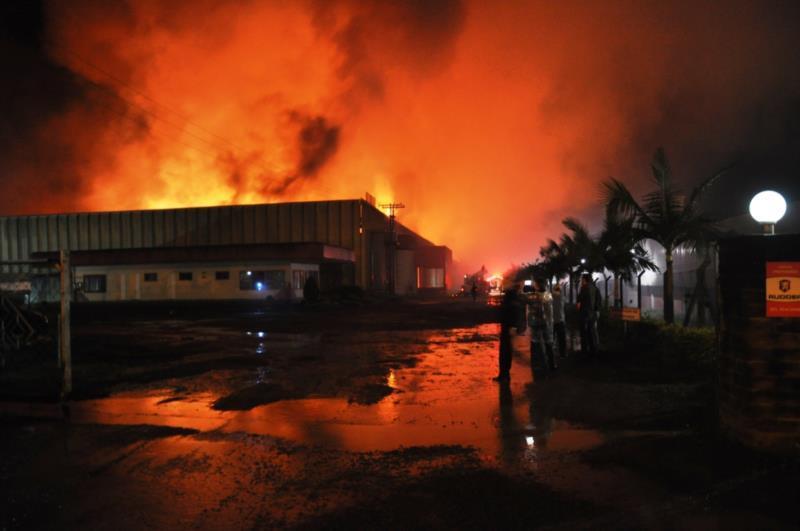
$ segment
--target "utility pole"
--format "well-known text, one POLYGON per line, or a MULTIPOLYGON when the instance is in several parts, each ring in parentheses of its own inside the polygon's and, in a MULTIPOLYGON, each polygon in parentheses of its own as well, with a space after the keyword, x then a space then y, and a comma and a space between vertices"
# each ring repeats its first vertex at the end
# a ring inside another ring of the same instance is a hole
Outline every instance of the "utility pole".
POLYGON ((396 251, 398 243, 396 229, 396 211, 400 209, 405 208, 405 204, 393 202, 379 205, 381 208, 389 211, 388 226, 385 242, 386 248, 386 269, 388 292, 393 294, 395 293, 396 259, 396 251))
POLYGON ((72 391, 71 335, 70 330, 70 307, 72 284, 72 280, 69 251, 64 250, 60 250, 59 255, 60 287, 60 306, 59 329, 60 359, 63 370, 63 375, 61 397, 62 401, 67 399, 72 391))

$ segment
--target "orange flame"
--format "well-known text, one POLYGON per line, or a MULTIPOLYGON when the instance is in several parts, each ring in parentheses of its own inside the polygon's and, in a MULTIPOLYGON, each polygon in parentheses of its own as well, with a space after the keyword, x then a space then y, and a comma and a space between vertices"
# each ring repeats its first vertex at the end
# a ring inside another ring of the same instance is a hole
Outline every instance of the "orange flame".
MULTIPOLYGON (((645 167, 652 148, 635 145, 637 132, 661 124, 663 88, 676 83, 665 66, 693 55, 691 51, 739 42, 736 24, 718 20, 712 7, 691 7, 697 31, 672 35, 663 31, 672 21, 685 19, 684 7, 664 7, 658 18, 624 4, 528 2, 497 7, 489 2, 273 2, 165 2, 138 0, 130 3, 54 2, 49 7, 48 35, 53 57, 109 95, 99 98, 89 120, 84 109, 74 109, 60 117, 50 130, 75 135, 88 128, 101 128, 103 142, 86 149, 89 178, 81 207, 92 209, 148 208, 361 197, 370 191, 380 203, 400 201, 408 205, 399 218, 430 239, 450 246, 471 272, 483 264, 496 271, 533 258, 544 237, 558 234, 562 216, 580 214, 597 203, 597 183, 609 175, 629 175, 645 167)), ((716 97, 706 103, 710 116, 742 96, 714 89, 732 86, 733 63, 722 60, 719 79, 701 81, 716 97)), ((757 61, 744 67, 748 79, 759 79, 757 61)), ((776 56, 769 49, 748 50, 748 57, 776 56)), ((743 56, 725 48, 724 57, 743 56)), ((699 80, 685 75, 694 88, 699 80)))

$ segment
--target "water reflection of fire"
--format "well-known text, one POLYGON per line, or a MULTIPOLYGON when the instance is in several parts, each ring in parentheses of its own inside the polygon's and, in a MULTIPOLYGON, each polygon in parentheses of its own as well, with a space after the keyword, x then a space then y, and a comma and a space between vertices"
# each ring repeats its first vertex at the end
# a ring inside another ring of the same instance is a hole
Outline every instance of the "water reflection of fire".
POLYGON ((397 389, 397 377, 394 369, 390 367, 387 377, 387 385, 393 389, 397 389))

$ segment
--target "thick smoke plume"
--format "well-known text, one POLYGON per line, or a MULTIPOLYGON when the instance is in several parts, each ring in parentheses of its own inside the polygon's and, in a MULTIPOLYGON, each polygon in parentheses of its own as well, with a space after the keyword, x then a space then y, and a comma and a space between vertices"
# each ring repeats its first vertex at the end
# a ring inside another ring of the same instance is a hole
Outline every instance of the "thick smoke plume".
POLYGON ((264 190, 267 195, 284 195, 298 179, 315 177, 334 154, 338 148, 340 128, 329 124, 323 116, 307 116, 295 111, 290 114, 292 121, 300 127, 296 136, 296 167, 292 173, 276 183, 272 183, 264 190))
POLYGON ((676 173, 688 184, 731 162, 740 163, 718 195, 720 213, 745 209, 748 187, 790 184, 799 161, 800 19, 796 3, 588 1, 539 2, 310 0, 293 2, 199 0, 190 2, 57 0, 43 4, 38 33, 3 34, 4 79, 0 155, 0 209, 5 213, 87 209, 119 209, 355 197, 371 191, 380 201, 399 200, 407 205, 400 219, 433 240, 453 246, 457 258, 476 269, 483 263, 494 269, 532 258, 545 237, 557 235, 565 215, 590 217, 598 201, 598 183, 612 174, 642 191, 648 180, 648 160, 657 146, 664 144, 676 173))

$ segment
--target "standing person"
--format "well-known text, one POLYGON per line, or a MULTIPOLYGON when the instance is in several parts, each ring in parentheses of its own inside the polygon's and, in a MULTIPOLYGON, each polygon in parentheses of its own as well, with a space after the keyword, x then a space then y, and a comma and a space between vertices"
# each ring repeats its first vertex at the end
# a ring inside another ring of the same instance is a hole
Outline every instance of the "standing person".
POLYGON ((553 322, 553 329, 558 348, 559 354, 561 358, 565 358, 567 354, 565 312, 565 303, 560 285, 557 281, 552 290, 553 322))
POLYGON ((512 359, 512 351, 511 328, 519 326, 519 306, 516 287, 510 287, 505 292, 500 307, 500 326, 499 349, 499 369, 498 376, 492 379, 501 382, 506 382, 510 380, 510 371, 512 359))
POLYGON ((598 346, 597 319, 599 314, 600 304, 599 291, 591 280, 591 275, 585 272, 581 277, 580 288, 577 298, 577 307, 579 315, 581 339, 581 349, 584 356, 587 357, 596 358, 598 350, 598 346))
POLYGON ((470 291, 473 302, 476 302, 478 291, 477 283, 474 280, 470 291))
POLYGON ((531 341, 531 365, 538 352, 545 354, 545 364, 549 370, 554 371, 557 367, 553 349, 552 329, 553 325, 553 307, 551 294, 545 290, 544 283, 541 279, 534 279, 533 284, 533 291, 530 295, 527 305, 528 315, 528 325, 531 331, 530 337, 531 341))

